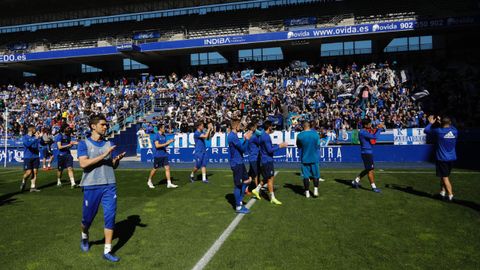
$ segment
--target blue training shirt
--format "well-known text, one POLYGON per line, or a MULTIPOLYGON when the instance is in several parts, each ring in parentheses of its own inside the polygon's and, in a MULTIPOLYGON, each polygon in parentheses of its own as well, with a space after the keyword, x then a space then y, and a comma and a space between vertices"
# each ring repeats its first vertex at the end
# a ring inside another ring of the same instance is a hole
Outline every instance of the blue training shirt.
POLYGON ((34 136, 35 135, 30 136, 27 134, 22 137, 22 141, 24 148, 24 159, 37 158, 39 158, 39 148, 40 140, 34 136))
POLYGON ((433 136, 436 141, 436 156, 437 160, 442 161, 452 161, 457 160, 455 147, 458 136, 458 132, 456 128, 452 126, 445 128, 432 128, 430 123, 424 129, 425 133, 433 136))
POLYGON ((264 164, 274 161, 273 156, 274 158, 274 152, 278 150, 279 149, 279 145, 272 145, 272 141, 270 136, 267 132, 263 132, 261 136, 260 137, 260 145, 261 163, 264 164))
POLYGON ((309 130, 307 131, 303 131, 298 134, 296 142, 298 148, 301 149, 301 163, 319 163, 320 137, 317 132, 313 130, 309 130))
POLYGON ((373 154, 373 147, 370 141, 372 139, 377 139, 379 135, 382 131, 382 129, 377 129, 377 131, 373 134, 369 133, 366 129, 362 129, 359 133, 359 139, 361 147, 361 153, 364 154, 373 154))
POLYGON ((199 132, 201 131, 196 130, 194 133, 195 150, 195 154, 202 154, 206 152, 206 149, 205 138, 203 138, 199 137, 205 133, 199 132))
POLYGON ((154 137, 153 150, 154 148, 154 158, 168 157, 168 154, 166 150, 167 146, 158 148, 155 146, 155 142, 159 142, 161 144, 165 144, 167 141, 165 134, 156 133, 154 137))
POLYGON ((249 144, 249 140, 243 140, 243 142, 238 138, 237 134, 232 131, 228 134, 227 138, 229 153, 229 159, 230 165, 231 167, 235 167, 236 165, 243 164, 243 155, 247 150, 249 144))
POLYGON ((248 161, 256 161, 259 159, 260 145, 260 135, 257 135, 255 132, 250 139, 248 143, 248 147, 247 151, 248 157, 248 161))
MULTIPOLYGON (((59 141, 63 147, 67 145, 70 144, 71 140, 71 136, 68 136, 64 134, 58 134, 57 136, 56 134, 54 141, 56 145, 59 141)), ((61 156, 71 155, 70 149, 70 147, 66 148, 60 149, 58 151, 58 155, 61 156)))

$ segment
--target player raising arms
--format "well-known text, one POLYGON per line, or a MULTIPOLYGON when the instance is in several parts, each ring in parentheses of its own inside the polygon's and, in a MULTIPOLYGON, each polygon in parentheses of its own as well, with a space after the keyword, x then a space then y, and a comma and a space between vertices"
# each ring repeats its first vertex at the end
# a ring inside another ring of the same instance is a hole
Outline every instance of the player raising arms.
POLYGON ((24 149, 24 174, 22 180, 20 188, 22 192, 25 189, 26 181, 31 176, 31 181, 30 192, 39 192, 40 190, 36 188, 36 180, 40 163, 39 156, 39 151, 40 139, 43 134, 39 132, 37 132, 35 126, 29 125, 27 134, 23 136, 22 141, 24 149))
POLYGON ((61 133, 60 133, 55 137, 55 141, 57 145, 58 150, 57 161, 58 165, 57 178, 57 186, 62 186, 61 179, 64 168, 68 169, 67 170, 71 185, 71 188, 75 188, 76 184, 75 185, 73 166, 73 157, 70 151, 71 147, 78 144, 76 141, 72 141, 71 135, 73 130, 68 126, 64 126, 61 133))
POLYGON ((153 189, 155 187, 152 182, 152 179, 156 173, 157 169, 160 167, 165 167, 165 173, 167 181, 167 188, 177 188, 178 186, 172 183, 171 180, 170 168, 168 158, 168 154, 166 149, 170 144, 174 142, 174 139, 166 140, 165 129, 165 125, 161 123, 158 127, 158 132, 154 138, 154 162, 153 167, 150 173, 147 184, 149 188, 153 189))
POLYGON ((379 193, 382 191, 376 187, 374 179, 374 170, 373 149, 373 145, 371 140, 376 140, 381 132, 383 131, 383 125, 381 124, 378 125, 376 130, 372 130, 372 125, 370 120, 366 118, 362 120, 362 126, 364 127, 359 133, 359 139, 361 147, 361 155, 364 165, 364 169, 352 182, 352 186, 355 188, 359 188, 361 178, 368 174, 368 178, 370 182, 373 192, 379 193))
POLYGON ((240 141, 237 134, 240 130, 240 120, 236 119, 231 121, 231 130, 227 137, 229 153, 229 160, 231 169, 233 173, 234 185, 234 189, 233 193, 235 198, 236 213, 245 214, 251 213, 249 209, 242 205, 242 203, 245 193, 246 188, 250 184, 251 180, 248 175, 247 171, 245 167, 243 155, 247 150, 249 142, 248 140, 252 137, 252 131, 245 133, 243 142, 240 141))
POLYGON ((252 192, 255 196, 259 193, 264 181, 267 181, 268 191, 269 191, 270 201, 272 204, 281 205, 282 203, 278 200, 276 198, 274 194, 274 162, 273 155, 274 157, 274 152, 280 148, 284 148, 288 145, 284 142, 277 146, 278 145, 273 146, 270 134, 273 133, 273 125, 271 121, 264 121, 264 131, 260 137, 261 168, 263 179, 252 192))
POLYGON ((100 204, 102 204, 104 215, 104 225, 105 245, 103 258, 109 261, 118 262, 119 258, 112 254, 112 242, 116 211, 117 206, 116 181, 114 170, 118 167, 120 160, 124 157, 125 152, 113 158, 112 157, 112 151, 116 148, 111 142, 105 139, 107 128, 107 123, 106 118, 102 115, 95 115, 90 118, 89 123, 91 130, 91 136, 82 141, 78 145, 78 157, 80 166, 83 170, 82 179, 80 185, 83 189, 84 195, 81 228, 81 249, 85 252, 89 251, 88 233, 91 225, 97 213, 100 204))
POLYGON ((453 189, 449 177, 452 169, 453 163, 456 159, 456 153, 455 149, 458 132, 456 128, 451 125, 451 121, 450 117, 436 118, 432 115, 428 117, 429 124, 425 127, 424 132, 434 137, 436 144, 436 176, 441 178, 441 188, 440 195, 444 200, 448 192, 448 200, 453 201, 453 189), (432 127, 438 120, 440 127, 432 127))
POLYGON ((311 123, 306 120, 303 124, 303 131, 298 134, 296 143, 298 148, 301 150, 301 172, 303 177, 303 181, 305 190, 305 194, 306 198, 310 198, 310 192, 309 188, 310 184, 310 179, 313 179, 314 183, 314 192, 313 196, 318 198, 318 191, 320 174, 319 169, 319 157, 320 141, 320 137, 317 132, 311 129, 311 123))
POLYGON ((196 124, 197 129, 194 134, 195 150, 194 149, 195 164, 194 168, 190 175, 190 181, 193 183, 195 180, 195 174, 201 167, 202 177, 202 183, 208 183, 206 166, 208 161, 208 158, 206 150, 206 145, 205 141, 211 138, 214 133, 213 124, 209 123, 208 128, 206 132, 204 132, 204 123, 200 122, 196 124))

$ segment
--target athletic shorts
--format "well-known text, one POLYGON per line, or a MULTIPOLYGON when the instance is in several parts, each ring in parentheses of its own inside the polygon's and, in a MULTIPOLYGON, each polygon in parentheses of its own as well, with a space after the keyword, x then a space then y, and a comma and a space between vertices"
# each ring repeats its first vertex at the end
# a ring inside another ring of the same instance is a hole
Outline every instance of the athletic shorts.
POLYGON ((66 154, 68 155, 58 155, 58 169, 59 171, 63 170, 67 168, 73 168, 73 157, 74 156, 66 154))
POLYGON ((261 170, 260 161, 258 160, 254 161, 250 161, 249 164, 249 168, 248 175, 253 179, 259 176, 260 176, 261 170))
POLYGON ((301 171, 303 179, 316 179, 320 178, 319 164, 317 163, 302 163, 301 166, 301 171))
POLYGON ((266 162, 268 163, 263 163, 261 168, 261 172, 263 177, 263 180, 266 181, 272 177, 274 176, 274 163, 272 162, 266 162))
POLYGON ((24 169, 27 170, 38 169, 40 165, 40 159, 38 158, 24 158, 24 169))
POLYGON ((441 161, 437 160, 436 165, 436 176, 441 177, 448 177, 450 176, 453 165, 453 162, 451 161, 441 161))
POLYGON ((158 169, 156 168, 164 167, 169 165, 168 157, 157 157, 159 158, 154 158, 154 161, 153 168, 158 169))
POLYGON ((374 165, 373 156, 372 154, 361 154, 361 155, 364 165, 365 170, 372 170, 374 169, 374 165))
POLYGON ((245 179, 246 181, 249 177, 246 168, 244 164, 239 164, 231 168, 233 175, 234 185, 238 186, 242 184, 245 179))
POLYGON ((52 156, 52 152, 46 147, 44 147, 41 152, 42 156, 42 158, 48 159, 49 158, 52 156))
POLYGON ((206 153, 202 153, 200 154, 195 154, 195 167, 198 168, 206 167, 206 166, 208 162, 207 155, 206 153))
POLYGON ((111 183, 110 185, 88 186, 83 188, 84 197, 83 202, 82 221, 82 225, 89 228, 93 221, 98 211, 100 204, 102 205, 104 216, 104 228, 109 229, 114 229, 115 225, 115 220, 117 204, 116 185, 111 183))

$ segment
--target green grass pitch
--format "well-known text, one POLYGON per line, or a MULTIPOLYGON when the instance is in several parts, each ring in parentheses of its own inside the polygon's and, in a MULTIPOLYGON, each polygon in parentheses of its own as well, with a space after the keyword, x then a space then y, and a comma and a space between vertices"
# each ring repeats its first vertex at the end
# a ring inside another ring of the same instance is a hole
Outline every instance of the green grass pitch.
MULTIPOLYGON (((380 195, 365 189, 354 190, 348 184, 355 175, 356 170, 322 170, 322 177, 327 180, 320 185, 320 197, 307 199, 301 195, 302 185, 298 172, 291 170, 280 170, 276 178, 276 196, 284 205, 274 206, 264 199, 256 202, 251 209, 252 213, 245 216, 205 269, 480 269, 480 172, 454 171, 452 178, 457 201, 449 204, 431 197, 438 191, 439 183, 433 171, 424 170, 386 171, 377 173, 377 186, 383 190, 380 195)), ((154 190, 147 189, 146 182, 148 170, 117 170, 118 204, 116 231, 113 247, 121 261, 115 265, 100 258, 103 251, 103 214, 100 210, 90 230, 90 240, 94 242, 90 252, 84 254, 79 248, 82 199, 81 189, 70 190, 64 174, 64 186, 57 189, 55 171, 39 172, 38 185, 43 191, 36 193, 18 193, 21 176, 20 168, 0 170, 0 269, 191 269, 227 227, 235 217, 230 201, 232 197, 232 176, 229 170, 209 170, 211 184, 189 183, 187 170, 173 170, 172 175, 179 188, 169 191, 163 183, 154 190)), ((156 177, 156 184, 165 177, 162 170, 156 177)), ((80 179, 81 171, 76 169, 76 180, 80 179)), ((362 179, 363 186, 368 188, 367 179, 362 179)))

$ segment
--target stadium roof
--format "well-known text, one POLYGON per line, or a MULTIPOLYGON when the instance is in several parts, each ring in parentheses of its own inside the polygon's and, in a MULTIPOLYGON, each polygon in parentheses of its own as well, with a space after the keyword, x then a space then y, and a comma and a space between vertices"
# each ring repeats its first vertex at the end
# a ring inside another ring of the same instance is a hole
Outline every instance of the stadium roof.
MULTIPOLYGON (((241 2, 253 3, 256 2, 264 2, 268 6, 269 2, 273 3, 278 1, 252 0, 201 0, 195 0, 191 1, 183 0, 148 1, 142 0, 105 0, 101 1, 91 0, 71 0, 67 1, 53 0, 36 1, 24 0, 0 0, 0 9, 7 12, 3 13, 0 19, 0 26, 7 26, 73 19, 96 17, 145 12, 203 6, 241 2)), ((312 2, 343 1, 341 0, 310 0, 306 1, 300 0, 282 0, 286 4, 300 4, 304 2, 312 2)))

